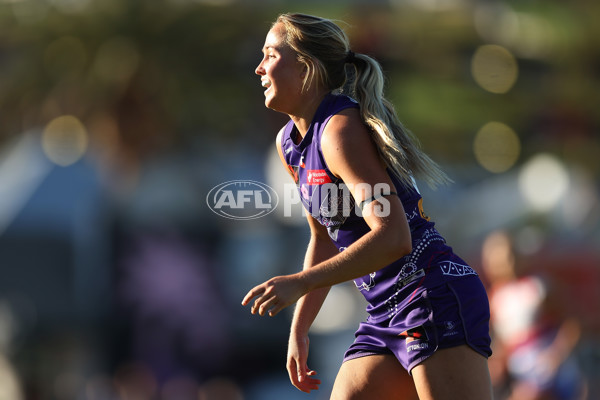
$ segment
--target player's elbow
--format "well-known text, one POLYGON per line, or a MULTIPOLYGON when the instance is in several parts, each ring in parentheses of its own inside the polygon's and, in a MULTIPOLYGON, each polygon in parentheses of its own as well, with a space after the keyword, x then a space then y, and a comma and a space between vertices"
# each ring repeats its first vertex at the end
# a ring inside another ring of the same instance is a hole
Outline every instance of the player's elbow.
POLYGON ((404 237, 401 238, 396 241, 394 259, 398 259, 403 257, 411 253, 412 251, 412 242, 409 235, 409 237, 408 238, 404 237))
POLYGON ((392 262, 401 258, 411 253, 412 251, 412 241, 410 231, 406 231, 399 229, 394 229, 392 230, 388 230, 384 234, 386 246, 387 259, 388 257, 391 263, 392 262))

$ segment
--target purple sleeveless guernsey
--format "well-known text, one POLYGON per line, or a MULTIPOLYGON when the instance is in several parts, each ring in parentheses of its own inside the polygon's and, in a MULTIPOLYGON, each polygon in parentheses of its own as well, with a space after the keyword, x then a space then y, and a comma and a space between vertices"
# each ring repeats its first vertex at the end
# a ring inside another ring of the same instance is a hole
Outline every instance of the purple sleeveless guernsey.
MULTIPOLYGON (((433 288, 460 277, 477 274, 464 261, 454 254, 422 209, 422 199, 416 187, 408 188, 390 173, 391 178, 395 186, 391 190, 397 192, 405 210, 411 233, 413 250, 410 254, 375 272, 354 280, 355 284, 369 303, 367 310, 369 317, 368 321, 378 323, 392 318, 402 311, 407 303, 414 297, 426 289, 433 288)), ((284 129, 281 144, 285 160, 295 179, 303 205, 309 213, 328 229, 329 235, 341 252, 370 230, 349 192, 341 180, 333 175, 326 164, 321 149, 321 137, 327 123, 331 117, 346 108, 359 108, 358 104, 348 96, 328 94, 318 108, 306 135, 299 144, 295 144, 294 138, 298 137, 297 129, 291 119, 284 129)))

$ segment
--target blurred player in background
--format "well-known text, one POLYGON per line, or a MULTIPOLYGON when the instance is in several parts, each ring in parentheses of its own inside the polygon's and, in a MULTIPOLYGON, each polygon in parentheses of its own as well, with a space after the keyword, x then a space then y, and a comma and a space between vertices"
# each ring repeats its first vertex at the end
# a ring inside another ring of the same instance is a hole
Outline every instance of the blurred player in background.
POLYGON ((564 305, 569 296, 562 296, 560 286, 548 275, 544 276, 527 272, 515 249, 512 238, 506 231, 494 231, 487 236, 482 248, 482 264, 489 293, 495 357, 492 366, 495 387, 506 393, 501 396, 510 400, 572 400, 581 399, 585 391, 582 375, 572 353, 581 337, 581 328, 579 322, 567 312, 564 305))

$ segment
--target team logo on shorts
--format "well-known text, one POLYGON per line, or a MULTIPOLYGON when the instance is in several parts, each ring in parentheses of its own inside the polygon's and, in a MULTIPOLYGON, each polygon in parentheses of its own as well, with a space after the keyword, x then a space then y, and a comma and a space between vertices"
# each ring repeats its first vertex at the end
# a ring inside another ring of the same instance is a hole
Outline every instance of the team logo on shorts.
POLYGON ((456 325, 455 325, 454 321, 446 321, 444 324, 446 330, 452 330, 454 329, 456 325))
POLYGON ((445 321, 443 324, 445 331, 443 334, 444 337, 453 336, 458 334, 458 331, 456 330, 457 324, 453 321, 445 321))

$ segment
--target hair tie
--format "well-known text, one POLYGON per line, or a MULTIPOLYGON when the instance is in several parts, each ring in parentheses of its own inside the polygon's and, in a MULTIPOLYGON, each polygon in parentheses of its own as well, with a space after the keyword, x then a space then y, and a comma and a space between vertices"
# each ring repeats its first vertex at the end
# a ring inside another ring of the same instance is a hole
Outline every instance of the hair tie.
POLYGON ((347 53, 345 60, 345 63, 354 63, 355 59, 355 54, 353 51, 349 50, 347 53))

